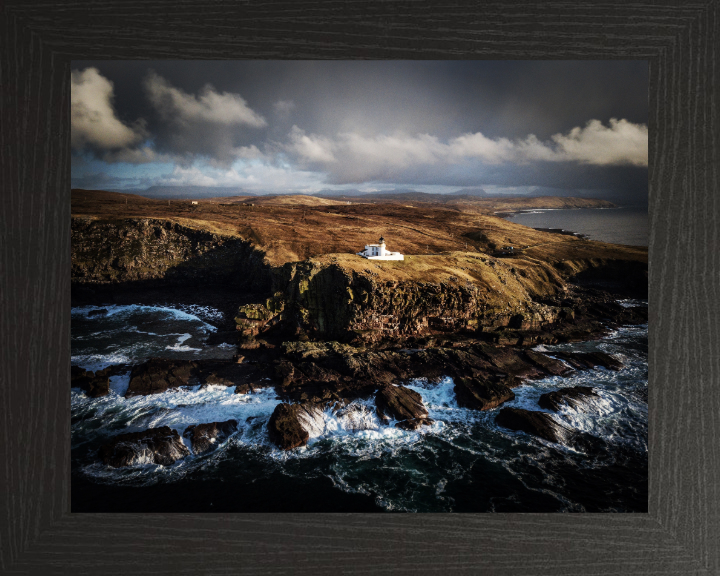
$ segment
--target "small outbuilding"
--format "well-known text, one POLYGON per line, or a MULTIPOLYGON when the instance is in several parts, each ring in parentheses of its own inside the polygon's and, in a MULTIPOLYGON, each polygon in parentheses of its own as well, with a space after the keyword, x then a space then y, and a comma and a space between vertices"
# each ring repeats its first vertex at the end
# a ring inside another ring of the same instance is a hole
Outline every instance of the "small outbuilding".
POLYGON ((378 244, 370 244, 366 245, 364 251, 356 254, 368 259, 377 260, 404 260, 404 255, 398 252, 392 252, 387 250, 385 241, 383 237, 380 237, 378 244))

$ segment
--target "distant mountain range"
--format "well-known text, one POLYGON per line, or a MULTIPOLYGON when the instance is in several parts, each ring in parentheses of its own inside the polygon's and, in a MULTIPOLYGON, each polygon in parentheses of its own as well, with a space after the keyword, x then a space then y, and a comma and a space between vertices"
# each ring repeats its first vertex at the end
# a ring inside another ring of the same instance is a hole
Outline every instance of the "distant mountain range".
POLYGON ((220 200, 225 197, 292 196, 301 195, 321 198, 353 200, 357 202, 381 202, 386 201, 409 202, 427 202, 450 203, 478 200, 502 200, 516 198, 558 197, 591 198, 607 200, 622 205, 627 201, 627 195, 611 190, 583 190, 536 187, 523 194, 504 194, 490 193, 479 187, 458 189, 453 192, 443 194, 422 192, 409 188, 399 188, 387 191, 367 192, 356 189, 336 190, 324 189, 314 193, 306 192, 250 192, 240 187, 180 186, 153 186, 143 190, 114 190, 120 193, 137 194, 148 198, 186 200, 190 199, 203 200, 209 199, 220 200))
POLYGON ((494 196, 496 195, 491 195, 487 193, 484 189, 480 188, 469 188, 465 189, 460 189, 449 194, 457 196, 480 197, 485 197, 494 196))
POLYGON ((258 196, 255 193, 249 192, 242 188, 236 187, 219 187, 197 186, 153 186, 143 190, 139 190, 125 191, 151 198, 186 199, 193 199, 228 196, 258 196))

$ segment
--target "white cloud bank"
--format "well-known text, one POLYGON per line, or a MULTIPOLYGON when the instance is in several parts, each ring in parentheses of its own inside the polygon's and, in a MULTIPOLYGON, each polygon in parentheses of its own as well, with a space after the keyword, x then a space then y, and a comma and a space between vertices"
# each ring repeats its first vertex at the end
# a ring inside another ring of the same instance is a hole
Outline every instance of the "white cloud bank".
POLYGON ((608 127, 597 120, 591 120, 583 127, 576 127, 566 134, 554 134, 548 142, 542 142, 532 134, 521 140, 510 140, 506 138, 491 139, 479 132, 464 135, 442 142, 437 137, 426 134, 414 136, 401 135, 368 137, 352 133, 344 133, 332 138, 306 133, 295 125, 292 130, 285 150, 298 159, 301 165, 327 171, 341 181, 350 182, 380 180, 398 175, 406 170, 424 166, 456 164, 470 160, 492 165, 513 163, 521 165, 539 161, 552 162, 572 162, 601 166, 630 165, 644 167, 648 165, 648 130, 646 125, 630 123, 626 120, 611 119, 608 127))
POLYGON ((318 190, 320 186, 316 173, 258 163, 245 163, 241 162, 227 169, 200 163, 185 167, 177 165, 173 168, 172 172, 156 179, 154 184, 168 186, 197 186, 220 187, 237 187, 252 192, 264 193, 269 191, 278 193, 287 192, 297 192, 309 190, 318 190))
POLYGON ((258 128, 265 127, 267 123, 264 118, 252 110, 240 95, 226 92, 219 93, 209 84, 204 87, 197 96, 185 92, 173 86, 155 72, 150 72, 146 79, 144 84, 149 100, 158 111, 163 118, 183 122, 206 122, 224 125, 243 125, 258 128))
POLYGON ((144 124, 140 120, 129 127, 117 118, 112 102, 113 98, 113 83, 102 76, 96 68, 88 68, 82 71, 76 70, 71 71, 71 146, 78 150, 89 144, 104 150, 115 150, 138 144, 146 135, 144 124))

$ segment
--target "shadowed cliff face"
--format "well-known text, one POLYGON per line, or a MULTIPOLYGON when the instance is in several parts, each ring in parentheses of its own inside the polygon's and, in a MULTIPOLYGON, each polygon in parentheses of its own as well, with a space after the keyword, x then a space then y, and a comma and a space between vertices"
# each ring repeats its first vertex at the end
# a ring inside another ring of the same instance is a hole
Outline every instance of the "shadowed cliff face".
POLYGON ((567 279, 581 271, 611 269, 637 270, 640 277, 647 266, 640 262, 618 262, 602 260, 575 260, 559 267, 531 259, 499 259, 456 253, 434 257, 409 257, 406 262, 377 265, 350 255, 333 255, 285 265, 274 270, 274 294, 266 303, 240 307, 236 321, 243 334, 251 339, 279 323, 297 328, 296 335, 304 333, 313 338, 371 343, 437 334, 490 332, 507 327, 510 333, 497 333, 504 338, 517 339, 517 332, 539 331, 560 321, 572 321, 579 302, 566 297, 571 286, 567 279))
POLYGON ((368 273, 359 273, 335 263, 328 264, 313 261, 285 267, 290 272, 285 295, 300 324, 307 332, 329 338, 350 338, 354 336, 369 341, 404 336, 425 334, 432 330, 453 331, 476 328, 478 311, 484 306, 477 289, 473 284, 462 284, 383 280, 368 273))
POLYGON ((254 248, 250 242, 219 235, 206 231, 192 229, 170 221, 150 219, 122 219, 104 220, 74 217, 71 224, 72 262, 72 282, 76 285, 107 285, 154 281, 158 284, 189 285, 203 285, 225 283, 245 289, 266 290, 270 284, 270 267, 263 261, 264 254, 254 248))

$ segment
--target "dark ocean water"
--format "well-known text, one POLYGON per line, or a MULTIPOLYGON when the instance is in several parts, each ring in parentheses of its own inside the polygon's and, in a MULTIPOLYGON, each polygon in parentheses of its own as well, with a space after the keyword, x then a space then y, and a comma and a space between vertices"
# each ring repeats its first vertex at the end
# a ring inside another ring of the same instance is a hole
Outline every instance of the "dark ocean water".
POLYGON ((648 246, 649 230, 648 210, 646 206, 627 206, 609 209, 534 210, 507 216, 508 220, 516 223, 535 228, 558 228, 587 235, 591 240, 597 240, 612 243, 639 246, 648 246))
MULTIPOLYGON (((591 452, 586 453, 498 427, 493 423, 498 410, 479 412, 457 407, 450 377, 434 384, 420 379, 404 383, 421 394, 436 424, 411 433, 378 424, 371 399, 359 403, 365 411, 366 430, 352 432, 347 421, 327 410, 323 429, 306 447, 285 453, 269 443, 266 424, 279 400, 271 388, 255 394, 234 394, 234 387, 186 388, 155 395, 124 398, 130 373, 112 376, 110 395, 92 400, 79 389, 71 390, 72 511, 212 511, 216 512, 263 511, 327 511, 510 512, 588 511, 647 512, 648 488, 647 325, 623 328, 599 341, 535 348, 551 355, 553 350, 600 350, 616 356, 626 365, 619 373, 599 368, 563 378, 553 377, 528 383, 515 389, 516 399, 506 405, 538 410, 537 399, 542 393, 568 386, 594 386, 600 397, 580 411, 568 408, 556 416, 560 422, 589 434, 597 441, 591 452), (97 462, 97 448, 115 434, 167 425, 181 433, 191 424, 232 419, 240 421, 240 430, 207 456, 190 456, 168 467, 147 464, 114 470, 97 462)), ((227 345, 211 346, 206 343, 220 312, 207 307, 111 306, 107 316, 89 317, 92 306, 72 310, 72 362, 94 370, 111 364, 139 362, 150 356, 165 355, 180 358, 216 357, 233 352, 227 345)))

